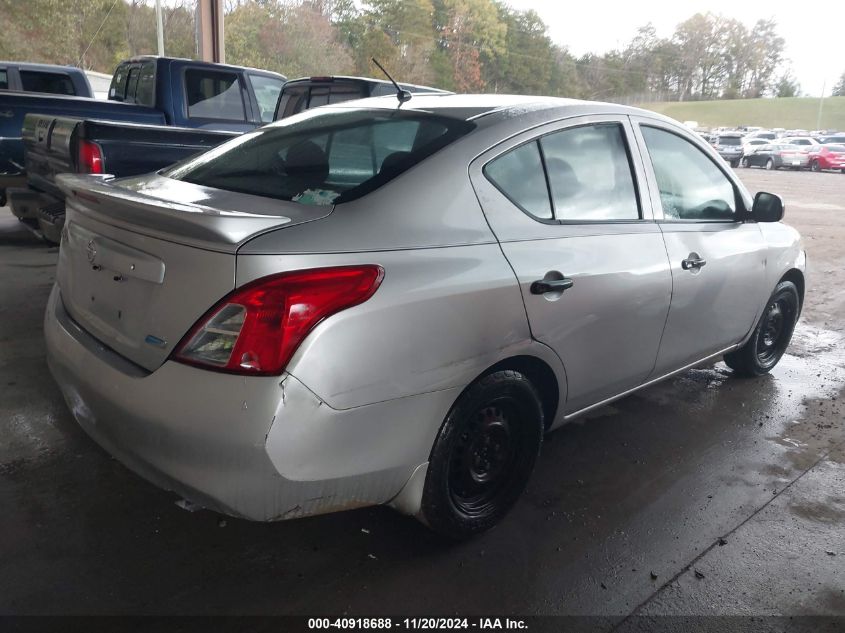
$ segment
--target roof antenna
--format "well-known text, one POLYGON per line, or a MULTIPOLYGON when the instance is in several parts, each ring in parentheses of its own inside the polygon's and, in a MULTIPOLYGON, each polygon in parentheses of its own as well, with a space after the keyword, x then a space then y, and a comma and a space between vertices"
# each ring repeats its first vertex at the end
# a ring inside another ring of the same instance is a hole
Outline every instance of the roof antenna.
POLYGON ((396 97, 401 104, 412 99, 412 94, 407 90, 402 89, 375 57, 371 58, 373 62, 388 78, 396 89, 397 92, 396 97))

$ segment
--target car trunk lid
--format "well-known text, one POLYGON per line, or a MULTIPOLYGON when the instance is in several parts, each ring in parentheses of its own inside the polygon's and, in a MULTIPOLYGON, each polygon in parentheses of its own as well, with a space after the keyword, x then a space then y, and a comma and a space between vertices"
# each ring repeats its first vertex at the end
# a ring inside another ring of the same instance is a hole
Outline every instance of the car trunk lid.
POLYGON ((235 287, 236 252, 240 245, 261 233, 325 217, 332 207, 314 207, 213 190, 188 183, 153 177, 110 181, 99 178, 62 175, 58 180, 67 197, 67 217, 60 251, 57 278, 64 306, 73 319, 102 343, 150 372, 162 364, 182 337, 208 309, 235 287))

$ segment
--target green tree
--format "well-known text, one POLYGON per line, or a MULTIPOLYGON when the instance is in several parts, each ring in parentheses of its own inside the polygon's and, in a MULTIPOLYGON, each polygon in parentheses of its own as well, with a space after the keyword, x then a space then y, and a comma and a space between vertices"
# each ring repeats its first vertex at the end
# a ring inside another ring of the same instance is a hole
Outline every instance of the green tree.
POLYGON ((798 96, 800 89, 800 84, 795 79, 790 72, 787 71, 781 75, 774 87, 775 97, 794 97, 798 96))
POLYGON ((845 72, 843 72, 839 79, 838 83, 834 87, 831 96, 845 96, 845 72))

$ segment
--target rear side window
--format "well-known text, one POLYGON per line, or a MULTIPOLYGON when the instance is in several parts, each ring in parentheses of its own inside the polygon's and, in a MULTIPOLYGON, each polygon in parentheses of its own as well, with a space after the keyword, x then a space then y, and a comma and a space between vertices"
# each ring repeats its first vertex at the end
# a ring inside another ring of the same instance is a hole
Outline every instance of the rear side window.
POLYGON ((260 120, 265 123, 272 121, 279 98, 283 83, 281 79, 259 75, 249 74, 248 77, 257 101, 260 112, 260 120))
MULTIPOLYGON (((664 215, 668 219, 693 220, 734 220, 736 208, 736 194, 732 183, 722 171, 699 149, 684 138, 668 131, 648 126, 641 127, 659 189, 664 215)), ((763 146, 762 151, 772 146, 763 146)))
POLYGON ((540 141, 549 181, 555 218, 565 221, 637 220, 640 216, 634 183, 622 126, 618 124, 600 124, 571 128, 542 137, 540 141))
POLYGON ((233 73, 195 69, 188 69, 185 74, 188 109, 188 116, 192 118, 201 118, 240 121, 245 121, 245 110, 237 75, 233 73))
POLYGON ((6 90, 9 88, 8 81, 8 75, 6 69, 0 69, 0 90, 6 90))
POLYGON ((20 75, 22 87, 24 91, 66 95, 75 95, 74 87, 70 78, 67 74, 36 71, 29 71, 21 70, 20 75))
POLYGON ((356 199, 383 185, 432 154, 474 129, 474 123, 418 112, 391 110, 334 110, 330 109, 306 114, 241 136, 166 171, 165 176, 206 186, 312 205, 327 205, 356 199))
POLYGON ((484 167, 484 172, 488 179, 507 197, 524 211, 536 218, 544 220, 554 219, 550 203, 548 187, 543 168, 539 146, 537 140, 518 147, 497 158, 484 167))

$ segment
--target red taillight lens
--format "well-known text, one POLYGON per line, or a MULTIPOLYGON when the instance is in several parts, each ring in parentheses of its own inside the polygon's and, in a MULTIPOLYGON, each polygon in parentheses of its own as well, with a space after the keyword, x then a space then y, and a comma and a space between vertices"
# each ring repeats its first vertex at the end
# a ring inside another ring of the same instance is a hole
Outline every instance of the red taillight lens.
POLYGON ((80 140, 79 145, 79 170, 81 173, 96 174, 104 174, 102 151, 99 145, 90 141, 84 140, 80 140))
POLYGON ((263 278, 235 290, 216 305, 199 320, 174 350, 172 358, 180 362, 231 373, 258 375, 277 375, 281 373, 304 338, 322 320, 345 309, 363 303, 375 293, 385 275, 383 269, 375 264, 296 271, 263 278))

